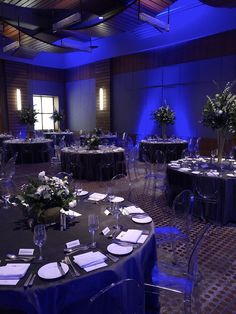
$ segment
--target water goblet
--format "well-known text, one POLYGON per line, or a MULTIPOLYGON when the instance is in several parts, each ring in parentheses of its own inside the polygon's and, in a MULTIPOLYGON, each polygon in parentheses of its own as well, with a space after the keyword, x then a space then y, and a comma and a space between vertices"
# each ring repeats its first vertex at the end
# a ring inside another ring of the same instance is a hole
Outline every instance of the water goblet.
POLYGON ((216 156, 216 150, 211 150, 211 157, 212 163, 215 158, 216 156))
POLYGON ((91 232, 92 240, 90 247, 93 248, 97 247, 96 246, 95 237, 95 232, 98 230, 99 226, 99 220, 98 216, 94 214, 90 214, 88 217, 88 230, 90 234, 91 232))
POLYGON ((80 196, 80 192, 81 193, 83 189, 82 188, 82 184, 78 182, 74 184, 74 192, 76 196, 76 197, 80 196))
POLYGON ((43 260, 42 251, 42 247, 46 241, 47 236, 46 231, 45 225, 41 224, 37 224, 39 225, 35 225, 34 230, 33 240, 35 245, 39 247, 39 256, 38 261, 42 261, 43 260))
POLYGON ((107 198, 110 204, 109 209, 109 211, 112 211, 112 206, 113 208, 112 204, 113 206, 112 202, 115 197, 114 192, 113 194, 113 189, 110 187, 108 187, 107 192, 107 198))
POLYGON ((116 221, 116 225, 115 225, 112 227, 118 231, 119 231, 123 228, 121 227, 123 226, 119 225, 119 218, 121 214, 119 203, 115 203, 112 210, 112 215, 115 217, 116 221))
POLYGON ((197 149, 195 152, 195 158, 199 159, 198 158, 200 157, 200 153, 197 149))

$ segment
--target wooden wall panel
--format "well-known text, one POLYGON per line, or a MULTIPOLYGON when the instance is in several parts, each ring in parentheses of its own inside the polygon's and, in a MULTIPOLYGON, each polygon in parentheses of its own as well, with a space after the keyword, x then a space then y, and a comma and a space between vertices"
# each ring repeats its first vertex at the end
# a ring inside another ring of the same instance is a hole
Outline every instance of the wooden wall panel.
POLYGON ((90 64, 86 65, 85 65, 67 70, 65 75, 66 79, 67 82, 79 80, 84 80, 92 78, 96 77, 95 76, 95 63, 90 64))
POLYGON ((105 130, 110 130, 111 126, 110 107, 111 109, 111 83, 110 60, 104 60, 106 61, 96 62, 95 68, 96 78, 96 127, 105 130), (102 110, 99 109, 99 89, 103 87, 104 93, 104 109, 102 110))
POLYGON ((7 103, 6 87, 5 72, 5 64, 3 60, 0 60, 0 133, 1 133, 8 130, 8 122, 7 103))
POLYGON ((236 47, 234 39, 236 35, 236 30, 226 32, 194 40, 173 46, 159 49, 153 51, 123 56, 112 59, 112 70, 114 74, 138 71, 152 68, 156 68, 161 66, 165 66, 199 60, 212 58, 229 55, 236 54, 236 47))
POLYGON ((5 90, 6 88, 6 96, 5 109, 8 114, 8 129, 4 128, 4 131, 10 131, 16 135, 20 130, 22 126, 19 120, 19 113, 17 110, 16 94, 16 90, 18 87, 21 91, 22 103, 22 107, 32 106, 32 94, 29 89, 29 84, 28 84, 30 80, 49 81, 65 83, 65 71, 58 69, 53 69, 42 67, 30 65, 27 64, 9 61, 2 61, 4 64, 4 79, 6 83, 5 90))
POLYGON ((5 66, 5 72, 7 91, 8 116, 9 126, 9 130, 15 135, 19 132, 20 128, 19 113, 17 110, 16 94, 16 90, 18 87, 21 91, 22 105, 23 108, 29 105, 27 82, 29 74, 28 71, 28 66, 22 63, 18 63, 14 62, 6 61, 5 66))

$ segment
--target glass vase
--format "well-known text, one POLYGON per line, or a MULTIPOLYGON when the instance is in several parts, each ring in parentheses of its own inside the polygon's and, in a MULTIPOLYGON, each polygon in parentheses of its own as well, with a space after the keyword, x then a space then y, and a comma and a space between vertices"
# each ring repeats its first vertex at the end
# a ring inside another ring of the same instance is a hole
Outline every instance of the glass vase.
POLYGON ((218 163, 221 163, 222 161, 223 154, 224 150, 225 138, 226 138, 225 133, 223 129, 218 129, 217 132, 217 138, 218 154, 218 163))

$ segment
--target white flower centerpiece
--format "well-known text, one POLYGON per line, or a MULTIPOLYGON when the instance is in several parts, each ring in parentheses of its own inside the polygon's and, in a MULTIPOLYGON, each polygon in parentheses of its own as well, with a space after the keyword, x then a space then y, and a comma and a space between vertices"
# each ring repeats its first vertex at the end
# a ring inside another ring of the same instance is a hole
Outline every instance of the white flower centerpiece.
POLYGON ((97 150, 99 148, 100 142, 100 138, 98 136, 94 135, 91 136, 91 137, 87 139, 86 143, 88 148, 88 150, 97 150))
POLYGON ((236 81, 232 82, 228 82, 225 87, 221 93, 217 93, 213 98, 207 96, 207 101, 204 107, 202 112, 203 118, 201 122, 206 126, 211 128, 217 131, 218 158, 219 163, 222 161, 225 139, 228 134, 236 132, 236 95, 232 94, 231 90, 236 81))
POLYGON ((29 219, 31 219, 35 222, 40 223, 47 223, 52 219, 59 219, 61 209, 67 210, 75 206, 76 202, 75 197, 70 189, 68 179, 66 176, 62 179, 53 176, 53 177, 46 176, 45 171, 39 172, 38 178, 34 178, 30 179, 28 183, 23 185, 21 194, 17 195, 16 198, 19 204, 23 206, 25 216, 29 219))
POLYGON ((173 126, 175 119, 175 115, 174 111, 170 108, 170 106, 166 104, 167 105, 163 106, 160 107, 156 110, 152 112, 152 119, 158 122, 161 128, 162 138, 165 139, 167 138, 166 130, 166 126, 169 124, 172 124, 173 126))

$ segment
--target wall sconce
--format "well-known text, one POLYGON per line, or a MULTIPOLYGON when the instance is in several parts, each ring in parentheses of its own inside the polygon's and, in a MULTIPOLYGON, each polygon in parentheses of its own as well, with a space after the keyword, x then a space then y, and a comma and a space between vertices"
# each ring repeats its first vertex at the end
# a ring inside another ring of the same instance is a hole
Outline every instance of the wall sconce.
POLYGON ((104 109, 104 89, 103 88, 99 88, 99 109, 102 110, 104 109))
POLYGON ((16 93, 17 103, 17 109, 19 112, 22 108, 21 97, 21 90, 20 89, 16 89, 16 93))

